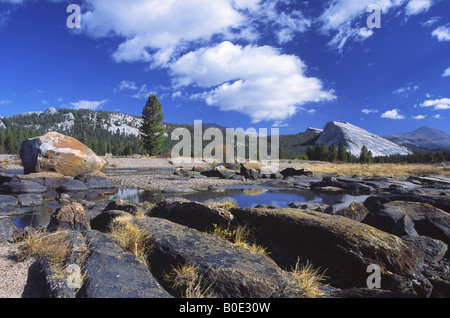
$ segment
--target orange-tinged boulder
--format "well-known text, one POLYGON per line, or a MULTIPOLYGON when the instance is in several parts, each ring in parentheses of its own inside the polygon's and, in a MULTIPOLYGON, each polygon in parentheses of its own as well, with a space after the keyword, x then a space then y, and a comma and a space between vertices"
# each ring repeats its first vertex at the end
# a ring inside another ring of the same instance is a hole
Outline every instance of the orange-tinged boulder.
POLYGON ((57 172, 66 176, 75 176, 85 172, 98 170, 103 171, 107 165, 106 161, 99 157, 88 147, 76 139, 56 132, 49 132, 46 135, 26 140, 21 144, 20 151, 20 156, 24 169, 25 174, 44 172, 57 172))

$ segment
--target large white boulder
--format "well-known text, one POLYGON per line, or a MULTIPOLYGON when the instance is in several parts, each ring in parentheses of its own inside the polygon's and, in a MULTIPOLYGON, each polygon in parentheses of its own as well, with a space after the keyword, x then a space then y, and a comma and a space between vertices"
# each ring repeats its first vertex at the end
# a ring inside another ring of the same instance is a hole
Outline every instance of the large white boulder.
POLYGON ((98 156, 90 149, 85 145, 76 139, 71 137, 54 132, 49 132, 46 135, 26 140, 21 144, 20 151, 20 156, 24 169, 25 174, 41 172, 57 172, 66 176, 75 176, 85 172, 98 170, 103 171, 107 165, 106 161, 98 156))

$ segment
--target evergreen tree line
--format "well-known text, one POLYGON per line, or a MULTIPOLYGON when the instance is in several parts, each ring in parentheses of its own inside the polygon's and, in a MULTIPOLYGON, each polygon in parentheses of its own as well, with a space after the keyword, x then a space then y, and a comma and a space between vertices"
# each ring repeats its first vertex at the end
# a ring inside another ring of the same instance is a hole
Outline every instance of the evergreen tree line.
POLYGON ((299 159, 308 160, 323 161, 330 162, 337 161, 349 163, 355 163, 359 162, 364 163, 369 163, 373 161, 373 157, 371 152, 367 150, 365 146, 362 147, 360 157, 357 157, 347 151, 342 141, 337 148, 335 144, 329 146, 323 142, 323 144, 319 143, 314 146, 308 146, 306 150, 306 154, 299 159))
POLYGON ((337 148, 335 144, 329 146, 325 144, 317 144, 314 146, 308 146, 306 150, 306 154, 301 156, 299 159, 304 160, 310 160, 332 162, 337 161, 347 163, 409 163, 414 164, 443 162, 450 161, 450 151, 447 150, 434 152, 414 152, 413 154, 403 155, 378 156, 374 157, 371 151, 365 146, 362 147, 359 156, 355 156, 347 151, 342 141, 337 148))

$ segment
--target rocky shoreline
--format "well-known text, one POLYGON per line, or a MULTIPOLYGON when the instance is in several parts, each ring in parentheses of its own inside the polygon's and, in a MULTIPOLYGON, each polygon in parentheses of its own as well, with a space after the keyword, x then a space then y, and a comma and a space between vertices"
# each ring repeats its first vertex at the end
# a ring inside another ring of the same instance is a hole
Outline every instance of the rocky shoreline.
POLYGON ((85 275, 79 288, 67 288, 67 278, 55 278, 55 270, 46 257, 37 257, 29 269, 22 297, 141 298, 169 298, 187 296, 188 282, 175 286, 171 273, 182 265, 191 266, 199 297, 236 298, 312 297, 300 288, 291 270, 301 260, 326 271, 328 279, 319 285, 321 297, 335 298, 350 297, 450 297, 450 271, 448 245, 450 241, 450 179, 440 176, 414 176, 403 178, 317 175, 306 170, 291 168, 273 171, 262 166, 237 169, 233 166, 175 167, 167 160, 108 159, 109 168, 105 173, 87 173, 68 179, 60 175, 48 173, 25 175, 0 175, 0 183, 4 193, 0 198, 0 238, 2 242, 10 242, 27 236, 32 229, 18 230, 9 218, 40 204, 48 192, 58 197, 54 212, 45 228, 50 234, 62 229, 68 231, 67 238, 72 251, 60 267, 76 264, 85 275), (250 208, 214 203, 204 204, 183 199, 167 199, 155 205, 142 206, 118 200, 91 201, 77 197, 76 193, 105 192, 118 186, 160 190, 181 189, 207 190, 212 186, 240 184, 266 184, 282 188, 313 189, 320 192, 366 194, 370 197, 363 203, 355 202, 345 209, 335 210, 328 206, 292 202, 290 210, 273 206, 250 208), (137 227, 146 239, 148 254, 144 263, 114 240, 109 232, 116 220, 123 220, 137 227), (262 254, 239 247, 212 233, 236 229, 243 225, 249 232, 249 243, 264 247, 269 254, 262 254), (367 267, 373 264, 381 268, 381 289, 367 289, 367 267))

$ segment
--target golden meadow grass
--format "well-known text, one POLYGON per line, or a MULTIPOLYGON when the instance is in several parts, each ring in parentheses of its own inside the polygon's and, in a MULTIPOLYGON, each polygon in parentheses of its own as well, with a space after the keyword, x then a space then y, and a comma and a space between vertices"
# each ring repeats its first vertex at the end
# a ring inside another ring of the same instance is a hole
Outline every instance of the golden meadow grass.
POLYGON ((296 168, 304 168, 316 173, 327 174, 335 174, 341 176, 355 175, 370 177, 380 176, 381 177, 401 177, 431 175, 441 175, 446 177, 450 177, 450 167, 444 163, 432 165, 426 164, 370 164, 348 163, 335 163, 312 161, 292 161, 289 165, 296 168))

